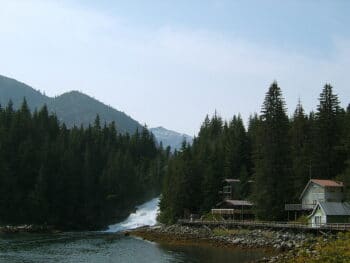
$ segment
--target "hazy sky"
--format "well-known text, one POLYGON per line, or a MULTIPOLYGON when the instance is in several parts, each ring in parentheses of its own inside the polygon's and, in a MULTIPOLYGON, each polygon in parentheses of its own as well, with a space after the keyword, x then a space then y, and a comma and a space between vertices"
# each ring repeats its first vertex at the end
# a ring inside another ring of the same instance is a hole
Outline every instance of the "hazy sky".
POLYGON ((269 85, 276 79, 282 89, 290 113, 293 112, 299 97, 307 111, 315 109, 323 86, 327 82, 331 83, 344 106, 350 102, 350 1, 320 0, 281 1, 189 0, 100 1, 90 0, 63 1, 37 0, 0 0, 0 74, 18 79, 51 96, 58 95, 70 90, 79 90, 126 113, 150 127, 161 126, 192 135, 197 133, 206 114, 212 114, 216 110, 223 118, 228 119, 239 112, 246 121, 250 113, 259 112, 269 85))

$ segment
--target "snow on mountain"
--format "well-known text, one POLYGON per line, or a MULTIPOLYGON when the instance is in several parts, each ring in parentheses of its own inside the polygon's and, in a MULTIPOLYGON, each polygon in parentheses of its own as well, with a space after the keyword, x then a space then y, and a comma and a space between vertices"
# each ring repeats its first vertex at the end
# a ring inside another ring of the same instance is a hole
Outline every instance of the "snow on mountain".
POLYGON ((157 127, 155 128, 151 128, 150 130, 154 135, 158 142, 162 142, 164 148, 168 146, 170 146, 172 150, 179 149, 180 149, 183 141, 186 140, 186 142, 191 144, 193 140, 191 136, 184 134, 179 133, 171 130, 166 129, 163 127, 157 127))

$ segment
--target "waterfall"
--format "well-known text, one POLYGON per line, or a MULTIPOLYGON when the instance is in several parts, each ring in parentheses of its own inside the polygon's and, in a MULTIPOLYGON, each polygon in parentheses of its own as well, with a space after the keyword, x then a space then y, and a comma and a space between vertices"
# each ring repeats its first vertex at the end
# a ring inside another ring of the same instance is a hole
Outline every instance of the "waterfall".
POLYGON ((110 232, 112 233, 130 229, 134 229, 143 226, 152 226, 156 224, 157 223, 156 218, 159 211, 159 197, 157 197, 139 206, 137 206, 137 208, 135 212, 130 214, 128 218, 122 222, 116 224, 110 225, 106 231, 106 232, 110 232))

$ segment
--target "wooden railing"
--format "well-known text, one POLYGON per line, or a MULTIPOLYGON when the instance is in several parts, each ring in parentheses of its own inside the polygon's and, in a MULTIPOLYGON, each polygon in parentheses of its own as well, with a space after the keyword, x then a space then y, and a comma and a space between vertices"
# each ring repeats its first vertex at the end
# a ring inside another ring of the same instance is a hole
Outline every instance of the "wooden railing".
POLYGON ((317 204, 285 204, 285 211, 297 211, 308 210, 312 210, 316 205, 317 204))
POLYGON ((316 227, 317 228, 322 229, 339 230, 345 230, 350 231, 350 223, 333 223, 331 224, 322 224, 316 227))
POLYGON ((295 222, 267 221, 250 221, 222 220, 218 221, 198 220, 192 220, 182 219, 177 221, 180 224, 185 225, 202 226, 200 225, 215 226, 240 227, 264 228, 286 229, 315 230, 321 230, 350 231, 350 224, 346 223, 324 224, 316 226, 313 226, 309 224, 306 224, 295 222))

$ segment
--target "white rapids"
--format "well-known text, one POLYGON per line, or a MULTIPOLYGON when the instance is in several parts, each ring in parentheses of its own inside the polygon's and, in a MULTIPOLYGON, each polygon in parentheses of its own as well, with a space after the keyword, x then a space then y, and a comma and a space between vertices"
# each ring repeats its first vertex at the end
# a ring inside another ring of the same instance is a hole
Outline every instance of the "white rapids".
POLYGON ((106 231, 112 233, 126 230, 130 229, 134 229, 143 226, 152 226, 156 224, 157 222, 156 218, 159 212, 159 197, 157 197, 139 206, 137 206, 136 212, 130 214, 128 218, 122 222, 116 224, 110 225, 106 231))

